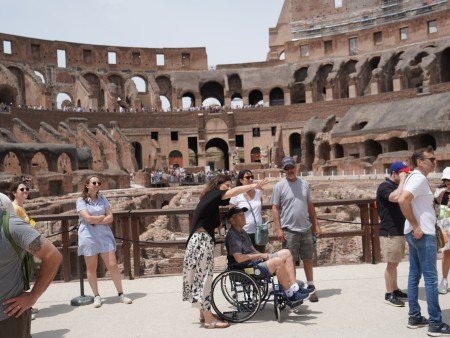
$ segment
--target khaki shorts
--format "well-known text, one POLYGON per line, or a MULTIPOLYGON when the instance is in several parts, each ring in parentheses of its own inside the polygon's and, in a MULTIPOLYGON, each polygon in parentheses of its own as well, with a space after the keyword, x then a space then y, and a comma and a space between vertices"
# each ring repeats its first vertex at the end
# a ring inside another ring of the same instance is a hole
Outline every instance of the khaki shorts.
POLYGON ((401 262, 405 255, 405 245, 406 241, 405 236, 391 236, 393 237, 380 236, 380 242, 383 259, 385 262, 396 263, 401 262))

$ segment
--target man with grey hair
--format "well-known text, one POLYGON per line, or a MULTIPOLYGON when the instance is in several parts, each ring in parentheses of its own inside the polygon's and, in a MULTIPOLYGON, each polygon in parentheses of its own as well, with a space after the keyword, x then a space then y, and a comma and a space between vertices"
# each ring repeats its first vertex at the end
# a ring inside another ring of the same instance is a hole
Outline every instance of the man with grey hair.
POLYGON ((0 312, 0 332, 3 337, 30 338, 31 318, 31 308, 47 288, 53 279, 62 260, 62 256, 52 243, 47 240, 20 218, 16 216, 10 199, 5 195, 0 193, 0 312), (39 274, 30 292, 25 292, 22 270, 22 259, 26 250, 42 261, 39 274))

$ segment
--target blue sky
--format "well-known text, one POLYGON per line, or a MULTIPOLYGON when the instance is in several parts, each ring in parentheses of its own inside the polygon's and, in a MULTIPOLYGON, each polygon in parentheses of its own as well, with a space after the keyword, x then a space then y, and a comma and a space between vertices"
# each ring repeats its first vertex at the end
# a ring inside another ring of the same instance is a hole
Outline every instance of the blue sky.
POLYGON ((0 32, 44 39, 107 45, 146 47, 207 47, 209 65, 258 61, 264 61, 268 50, 268 29, 276 25, 284 0, 125 0, 1 0, 2 16, 0 23, 0 32))

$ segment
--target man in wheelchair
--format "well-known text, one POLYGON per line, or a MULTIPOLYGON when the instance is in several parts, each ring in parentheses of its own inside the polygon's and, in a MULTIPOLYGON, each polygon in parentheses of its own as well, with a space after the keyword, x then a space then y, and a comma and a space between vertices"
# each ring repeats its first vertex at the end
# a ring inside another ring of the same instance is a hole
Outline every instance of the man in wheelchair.
POLYGON ((246 223, 244 213, 249 209, 233 207, 227 212, 226 216, 231 226, 227 233, 225 241, 228 254, 228 263, 230 266, 242 263, 250 262, 254 262, 260 267, 268 271, 271 275, 275 274, 279 283, 284 289, 289 301, 303 301, 309 298, 311 290, 300 288, 296 281, 294 264, 292 256, 288 249, 284 249, 274 253, 259 253, 253 246, 250 238, 243 228, 246 223))

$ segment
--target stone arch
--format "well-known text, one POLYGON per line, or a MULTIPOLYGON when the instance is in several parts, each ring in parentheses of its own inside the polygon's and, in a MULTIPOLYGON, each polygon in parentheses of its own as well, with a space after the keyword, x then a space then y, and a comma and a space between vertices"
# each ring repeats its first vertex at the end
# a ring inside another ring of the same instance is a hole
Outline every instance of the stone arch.
POLYGON ((189 148, 188 150, 189 162, 189 166, 191 167, 198 166, 198 155, 193 149, 189 148))
POLYGON ((12 104, 14 107, 17 103, 17 89, 5 84, 1 84, 3 85, 0 85, 0 103, 3 103, 8 105, 12 104))
POLYGON ((83 75, 84 79, 89 83, 92 93, 93 99, 92 108, 95 110, 99 110, 104 107, 105 104, 104 95, 102 96, 100 80, 97 75, 96 75, 92 73, 87 73, 83 75))
POLYGON ((428 146, 432 146, 434 150, 435 149, 436 149, 437 144, 436 143, 436 139, 430 134, 421 134, 417 136, 416 149, 419 149, 424 148, 428 146))
POLYGON ((41 83, 45 84, 46 82, 45 77, 42 72, 34 70, 34 73, 36 76, 41 82, 41 83))
POLYGON ((382 154, 382 147, 380 143, 374 140, 370 139, 371 140, 366 140, 364 143, 365 156, 376 157, 380 154, 382 154))
POLYGON ((224 90, 223 86, 219 83, 215 81, 209 81, 202 85, 200 89, 201 99, 203 103, 206 99, 212 98, 216 99, 220 104, 222 107, 224 104, 224 90))
POLYGON ((120 75, 116 74, 111 74, 113 75, 108 76, 108 81, 111 95, 115 97, 117 101, 119 97, 121 101, 126 101, 125 92, 124 80, 120 75))
POLYGON ((240 76, 237 74, 233 74, 228 76, 228 82, 229 92, 234 93, 241 93, 242 89, 242 82, 240 76))
POLYGON ((140 75, 134 75, 131 79, 135 85, 138 92, 139 93, 147 93, 148 90, 147 79, 140 75))
POLYGON ((362 83, 358 94, 359 96, 363 96, 371 93, 371 82, 373 75, 373 71, 378 68, 381 58, 380 56, 373 56, 367 63, 364 70, 360 76, 362 79, 362 83))
POLYGON ((334 144, 332 148, 333 148, 334 159, 335 158, 343 158, 344 156, 344 149, 342 145, 338 144, 334 144))
POLYGON ((171 102, 167 96, 161 95, 160 94, 161 107, 163 111, 171 111, 172 107, 172 106, 171 102))
POLYGON ((233 93, 231 96, 231 107, 232 109, 239 108, 243 108, 244 104, 243 103, 243 98, 241 94, 239 93, 233 93))
POLYGON ((192 107, 195 107, 196 103, 195 99, 195 95, 191 92, 185 92, 182 96, 182 105, 183 109, 188 109, 192 107))
POLYGON ((308 171, 312 171, 312 165, 315 159, 315 153, 314 140, 316 135, 312 132, 308 132, 305 136, 305 165, 308 171))
POLYGON ((72 98, 69 94, 65 92, 60 92, 62 93, 58 93, 56 97, 56 105, 57 109, 63 109, 63 110, 67 108, 70 109, 72 106, 73 108, 73 102, 72 98))
POLYGON ((250 154, 250 158, 252 163, 256 163, 254 162, 260 163, 261 161, 261 148, 259 147, 255 147, 251 149, 250 154))
POLYGON ((351 126, 351 130, 354 131, 361 130, 369 123, 366 121, 358 121, 360 122, 356 122, 351 126))
POLYGON ((219 138, 213 138, 206 143, 205 148, 205 152, 207 152, 207 150, 211 148, 215 148, 219 149, 222 153, 223 157, 218 161, 217 162, 218 167, 219 165, 220 167, 223 162, 223 168, 216 167, 215 164, 217 163, 210 161, 209 162, 207 157, 207 164, 209 165, 213 165, 215 169, 222 169, 229 170, 229 153, 228 155, 229 149, 228 145, 223 139, 219 138))
POLYGON ((447 47, 447 48, 443 50, 440 56, 440 82, 450 82, 450 47, 447 47))
POLYGON ((304 103, 306 102, 305 91, 305 86, 304 81, 307 77, 308 73, 308 67, 302 67, 295 71, 294 76, 294 82, 291 86, 290 91, 291 99, 291 103, 295 104, 298 103, 304 103))
POLYGON ((289 137, 289 153, 291 157, 297 156, 298 159, 301 159, 301 135, 298 133, 292 133, 289 137))
POLYGON ((73 172, 72 171, 72 162, 68 154, 67 153, 63 153, 59 155, 57 161, 57 171, 64 174, 73 172))
POLYGON ((139 170, 143 168, 142 153, 142 147, 141 143, 134 141, 136 142, 132 142, 132 145, 134 149, 134 154, 136 161, 137 165, 137 169, 139 170))
POLYGON ((339 75, 340 83, 340 93, 339 97, 342 98, 348 98, 349 96, 349 89, 350 75, 355 73, 356 71, 356 67, 357 61, 352 59, 345 63, 340 72, 340 77, 339 75))
POLYGON ((406 141, 400 138, 396 137, 393 137, 389 139, 387 143, 388 152, 393 152, 397 151, 408 150, 408 145, 406 141))
POLYGON ((317 76, 317 101, 324 101, 326 97, 326 93, 327 81, 328 76, 331 72, 333 68, 333 64, 323 64, 325 65, 321 65, 318 71, 317 76))
POLYGON ((269 105, 272 106, 277 106, 284 105, 284 93, 282 89, 278 87, 276 87, 272 89, 269 94, 269 105))
POLYGON ((392 92, 393 90, 393 79, 396 71, 396 67, 398 64, 404 51, 400 51, 392 56, 390 60, 388 61, 387 66, 385 70, 385 74, 384 78, 385 80, 382 84, 381 88, 381 92, 392 92))
POLYGON ((155 79, 159 89, 160 95, 161 96, 166 97, 169 102, 170 102, 170 106, 172 107, 172 93, 173 89, 171 81, 169 77, 164 75, 160 75, 162 76, 159 76, 155 79))
POLYGON ((294 72, 294 82, 302 82, 307 78, 308 72, 308 67, 302 67, 298 69, 294 72))
POLYGON ((318 151, 319 155, 318 153, 319 160, 323 161, 325 162, 330 160, 331 148, 329 144, 329 142, 324 142, 319 145, 318 151))
POLYGON ((22 174, 22 170, 18 156, 13 152, 11 151, 7 153, 6 154, 3 159, 3 172, 12 174, 16 175, 20 175, 22 174))
POLYGON ((421 66, 422 59, 429 55, 427 52, 423 51, 419 53, 409 62, 410 69, 409 70, 407 80, 408 78, 408 88, 418 88, 422 86, 424 78, 424 72, 422 67, 421 66))
POLYGON ((278 57, 278 59, 282 61, 285 60, 286 56, 284 49, 282 52, 281 51, 278 57))
POLYGON ((41 152, 36 152, 31 160, 31 170, 30 175, 35 175, 44 173, 48 173, 48 162, 46 156, 41 152))
POLYGON ((23 71, 19 68, 11 66, 12 67, 8 67, 8 69, 14 76, 17 80, 17 87, 18 85, 17 91, 19 95, 18 96, 18 101, 17 103, 22 105, 26 105, 26 97, 25 80, 25 76, 23 71))
POLYGON ((176 167, 183 167, 183 156, 181 152, 177 150, 174 150, 169 153, 169 166, 176 167))
POLYGON ((263 101, 263 95, 261 91, 257 89, 253 89, 249 94, 249 104, 252 105, 256 105, 263 101))

